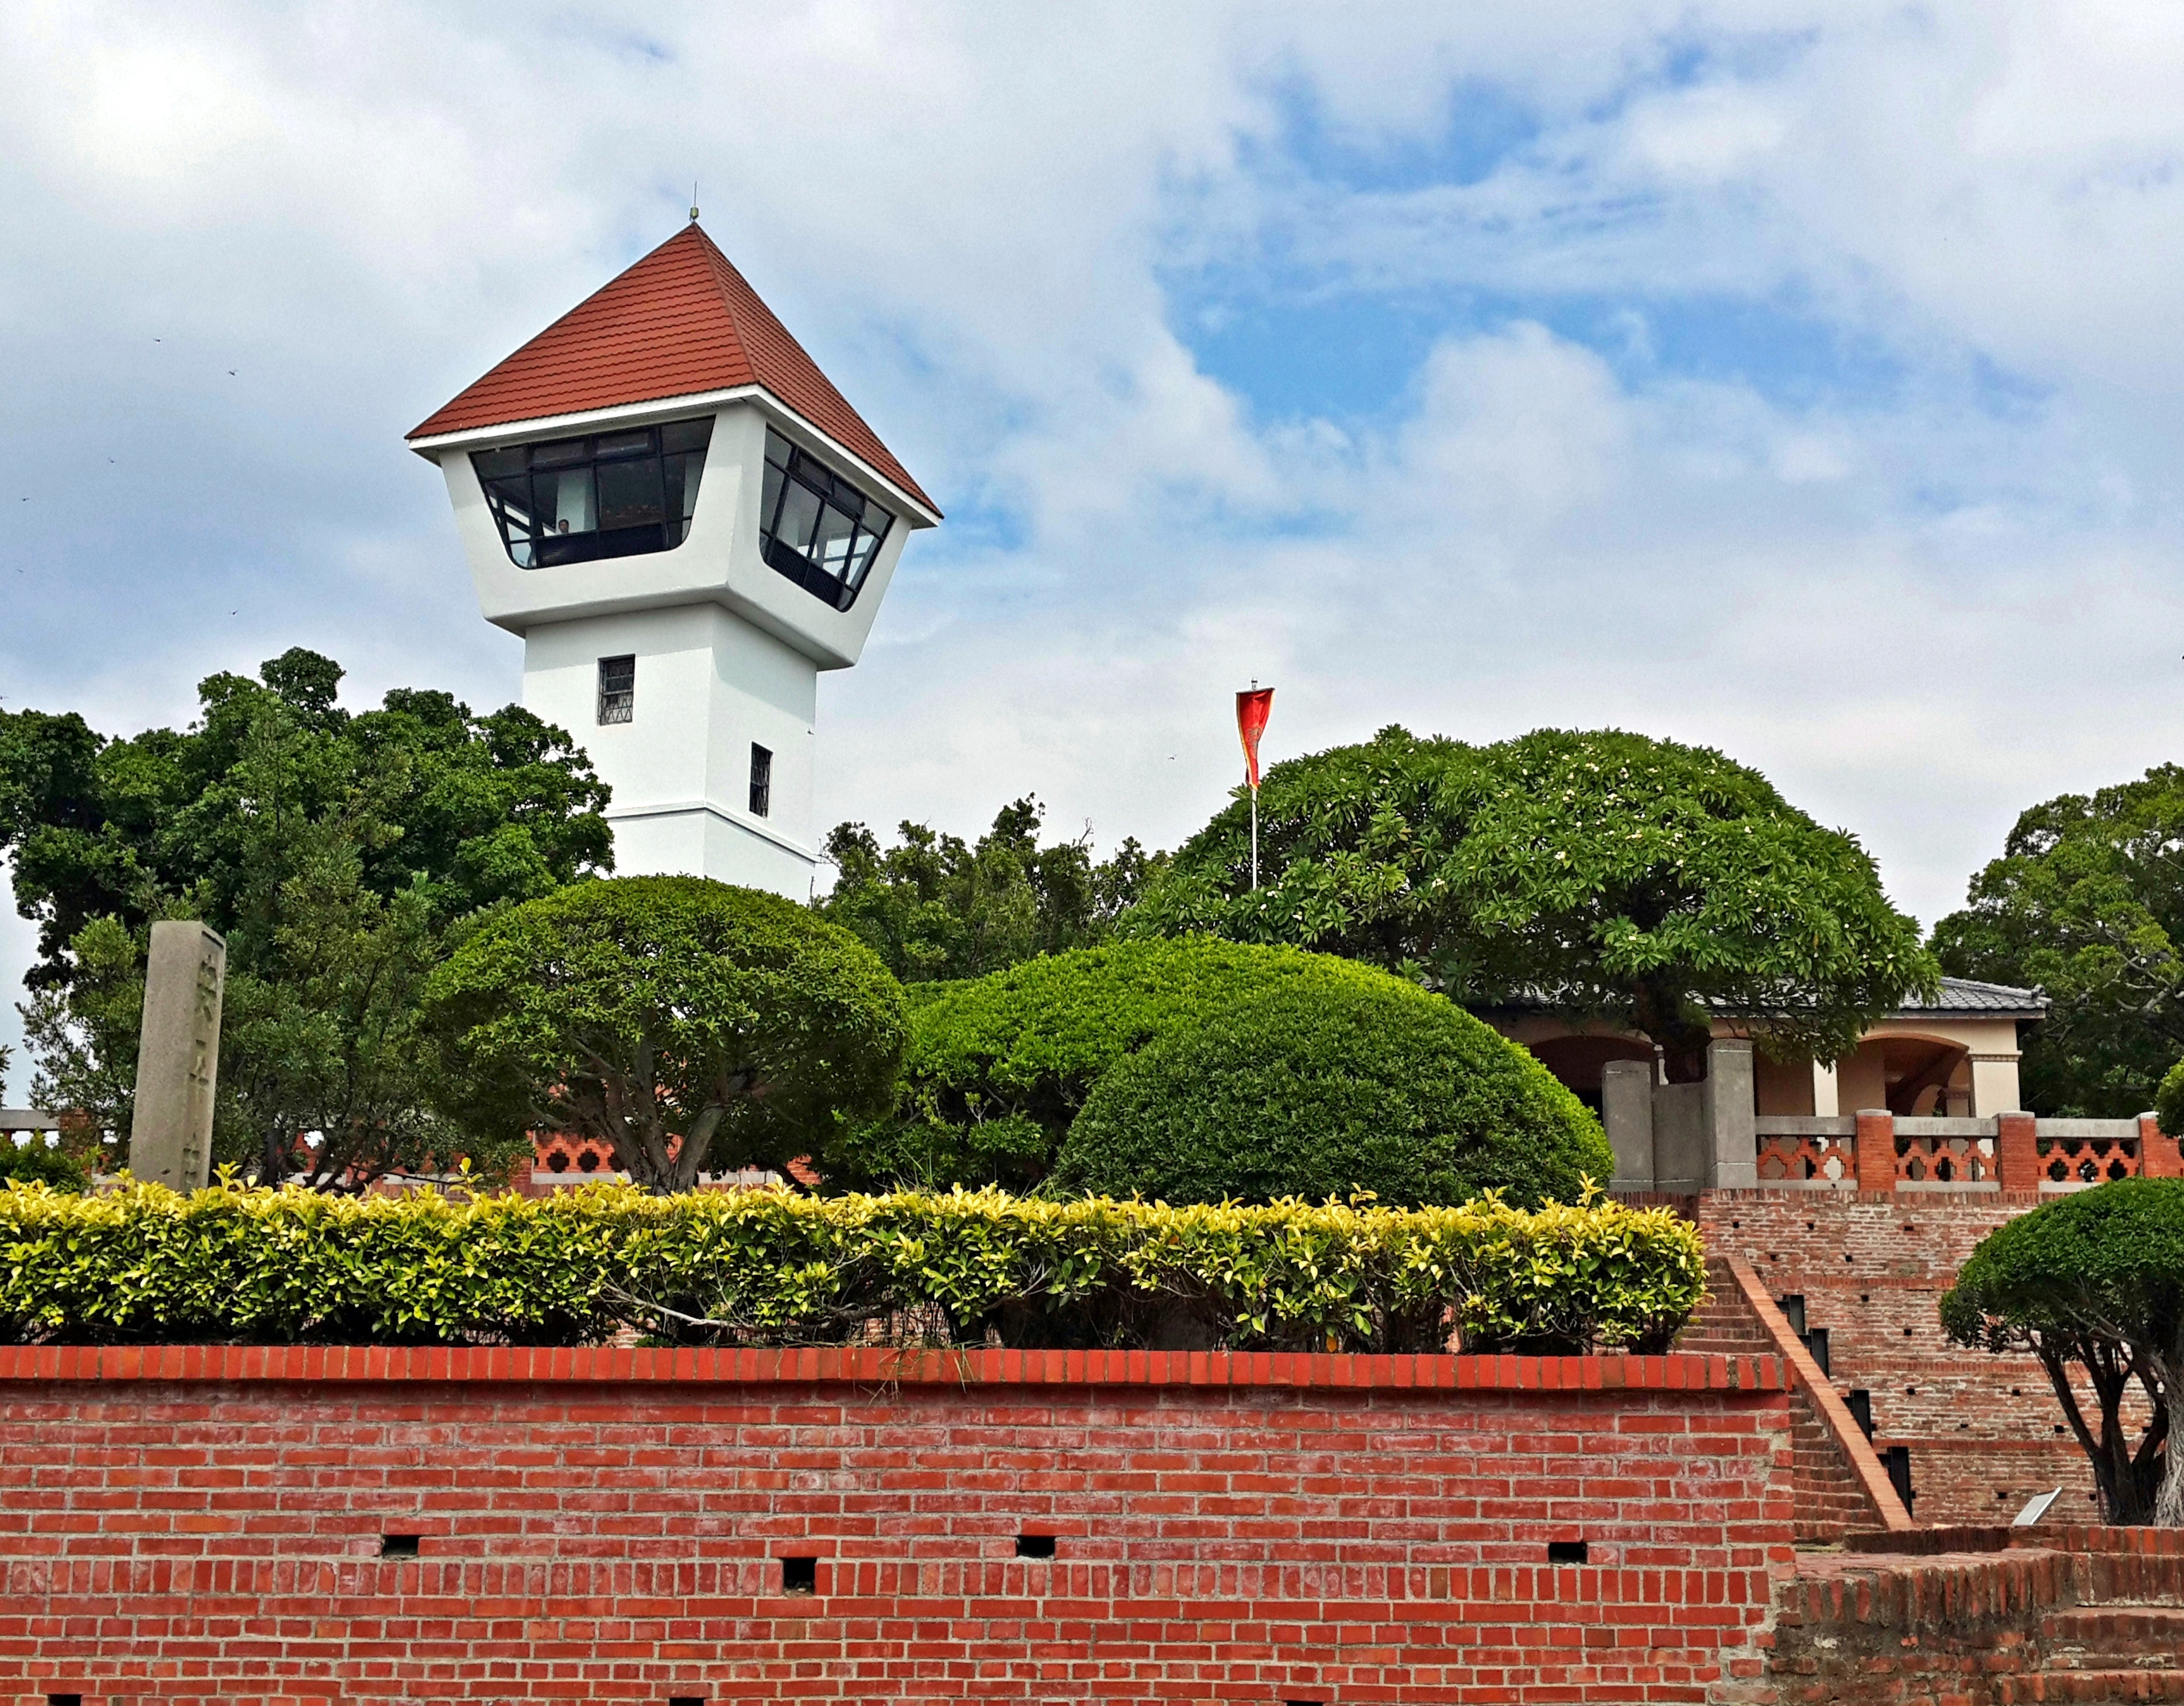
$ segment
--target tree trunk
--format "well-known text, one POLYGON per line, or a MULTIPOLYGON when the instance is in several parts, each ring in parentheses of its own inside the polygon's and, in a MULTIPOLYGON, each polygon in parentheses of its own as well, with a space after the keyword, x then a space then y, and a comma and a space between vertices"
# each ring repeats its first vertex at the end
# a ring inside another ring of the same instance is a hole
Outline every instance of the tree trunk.
MULTIPOLYGON (((2160 1527, 2184 1527, 2184 1452, 2172 1448, 2164 1453, 2164 1470, 2154 1502, 2153 1523, 2160 1527)), ((2184 1356, 2176 1355, 2173 1347, 2171 1352, 2160 1358, 2159 1371, 2162 1376, 2164 1408, 2168 1419, 2168 1437, 2172 1445, 2184 1439, 2184 1356)))
POLYGON ((1707 1050, 1712 1040, 1711 1027, 1696 1018, 1681 990, 1671 984, 1641 978, 1634 989, 1633 1014, 1637 1028, 1663 1050, 1663 1072, 1669 1083, 1696 1083, 1706 1078, 1707 1050))
POLYGON ((278 1188, 286 1175, 282 1166, 287 1144, 282 1134, 277 1128, 270 1127, 263 1133, 260 1184, 267 1187, 278 1188))

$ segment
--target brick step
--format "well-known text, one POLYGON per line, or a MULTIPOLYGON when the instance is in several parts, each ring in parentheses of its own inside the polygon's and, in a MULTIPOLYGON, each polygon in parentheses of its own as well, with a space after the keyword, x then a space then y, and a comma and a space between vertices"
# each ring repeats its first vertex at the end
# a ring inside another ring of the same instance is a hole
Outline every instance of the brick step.
POLYGON ((2043 1632, 2048 1647, 2048 1668, 2052 1671, 2073 1670, 2106 1672, 2128 1668, 2151 1671, 2176 1670, 2184 1653, 2184 1608, 2110 1603, 2053 1614, 2044 1621, 2043 1632))
POLYGON ((2184 1557, 2137 1557, 2123 1554, 2095 1554, 2088 1559, 2092 1577, 2089 1600, 2098 1605, 2126 1607, 2172 1607, 2184 1604, 2184 1557))
POLYGON ((2033 1675, 1997 1678, 1992 1698, 1997 1706, 2054 1706, 2054 1703, 2071 1703, 2073 1706, 2126 1706, 2126 1703, 2153 1702, 2184 1702, 2184 1670, 2105 1670, 2052 1671, 2033 1675))

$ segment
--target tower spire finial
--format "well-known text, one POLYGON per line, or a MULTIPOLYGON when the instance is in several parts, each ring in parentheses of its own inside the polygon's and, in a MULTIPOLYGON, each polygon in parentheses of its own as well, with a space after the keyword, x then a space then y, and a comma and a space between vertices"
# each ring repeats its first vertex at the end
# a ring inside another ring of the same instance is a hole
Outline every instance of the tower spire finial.
POLYGON ((694 178, 691 203, 688 211, 689 221, 694 224, 699 220, 699 210, 698 204, 698 181, 694 178))

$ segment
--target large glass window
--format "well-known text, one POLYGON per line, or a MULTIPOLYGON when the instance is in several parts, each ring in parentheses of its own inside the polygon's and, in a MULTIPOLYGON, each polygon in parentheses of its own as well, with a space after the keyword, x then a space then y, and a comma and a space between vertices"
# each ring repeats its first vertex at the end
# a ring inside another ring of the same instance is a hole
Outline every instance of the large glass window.
POLYGON ((759 522, 762 552, 771 566, 842 611, 850 609, 894 519, 892 515, 770 430, 759 522))
POLYGON ((698 495, 712 416, 647 427, 474 453, 471 458, 512 562, 525 569, 671 549, 686 538, 698 495))

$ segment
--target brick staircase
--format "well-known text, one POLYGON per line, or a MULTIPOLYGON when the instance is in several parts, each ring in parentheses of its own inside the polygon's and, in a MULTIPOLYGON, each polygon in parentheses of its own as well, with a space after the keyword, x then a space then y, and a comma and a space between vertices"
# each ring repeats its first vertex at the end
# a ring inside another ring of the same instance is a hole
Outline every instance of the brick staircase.
POLYGON ((1678 1351, 1726 1355, 1775 1355, 1789 1363, 1791 1377, 1793 1525, 1799 1543, 1825 1543, 1853 1530, 1910 1528, 1912 1521, 1887 1484, 1885 1472, 1830 1385, 1746 1266, 1734 1258, 1716 1257, 1708 1261, 1708 1297, 1676 1341, 1678 1351))
POLYGON ((1781 1703, 1848 1702, 1853 1706, 2027 1706, 2035 1702, 2110 1706, 2127 1702, 2184 1702, 2184 1533, 2165 1530, 2059 1529, 2053 1530, 1921 1530, 1914 1536, 1873 1536, 1855 1544, 1976 1544, 1983 1549, 1912 1556, 1852 1552, 1808 1553, 1777 1591, 1777 1623, 1769 1669, 1781 1703))

